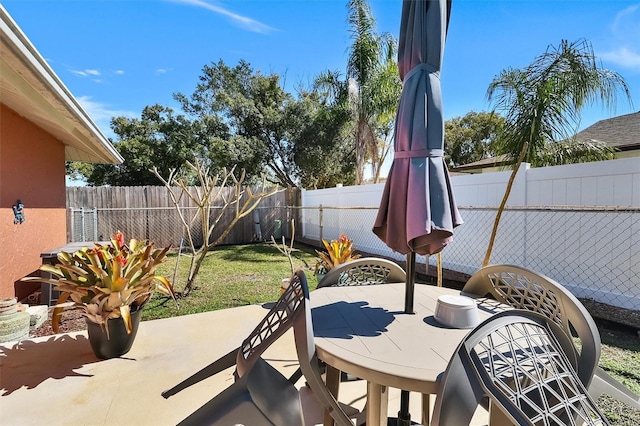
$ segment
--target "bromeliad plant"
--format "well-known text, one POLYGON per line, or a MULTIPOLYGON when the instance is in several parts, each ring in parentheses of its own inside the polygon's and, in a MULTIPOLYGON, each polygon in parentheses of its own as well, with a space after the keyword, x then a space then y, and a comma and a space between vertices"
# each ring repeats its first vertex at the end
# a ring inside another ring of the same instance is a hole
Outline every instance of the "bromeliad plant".
MULTIPOLYGON (((64 303, 70 297, 76 305, 82 306, 88 319, 98 324, 107 331, 106 323, 109 319, 122 317, 128 334, 132 332, 131 313, 141 308, 148 302, 156 290, 175 299, 174 289, 166 278, 155 274, 156 267, 164 261, 169 247, 154 250, 152 242, 131 239, 128 244, 124 244, 124 235, 119 231, 112 236, 110 244, 104 245, 96 243, 94 248, 85 247, 73 253, 63 252, 58 254, 59 265, 42 265, 39 269, 58 278, 35 279, 53 284, 55 289, 62 292, 57 305, 64 303)), ((56 333, 63 307, 56 306, 52 318, 52 326, 56 333)))
POLYGON ((361 254, 354 254, 355 250, 353 246, 353 241, 347 238, 346 234, 342 233, 338 240, 332 240, 330 243, 325 240, 321 240, 327 252, 322 252, 316 251, 319 257, 314 273, 316 275, 321 274, 325 274, 330 270, 336 266, 343 263, 360 258, 361 254))

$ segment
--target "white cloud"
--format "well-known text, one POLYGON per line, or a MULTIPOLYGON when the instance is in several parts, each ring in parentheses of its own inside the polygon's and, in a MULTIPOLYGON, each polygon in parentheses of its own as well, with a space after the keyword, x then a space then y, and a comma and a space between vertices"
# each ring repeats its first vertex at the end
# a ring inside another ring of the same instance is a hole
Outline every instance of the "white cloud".
POLYGON ((608 47, 599 49, 601 51, 596 55, 602 60, 623 68, 640 71, 640 51, 638 43, 640 39, 640 4, 635 4, 619 11, 616 15, 610 28, 610 38, 608 47))
MULTIPOLYGON (((100 77, 103 75, 102 72, 96 69, 85 69, 83 70, 69 69, 70 72, 76 75, 83 77, 100 77)), ((117 70, 112 72, 113 74, 118 75, 124 75, 126 71, 122 70, 117 70)), ((97 83, 102 83, 104 80, 101 78, 92 78, 93 81, 97 83)))
POLYGON ((158 74, 163 74, 168 72, 168 70, 163 68, 161 68, 154 71, 158 74))
POLYGON ((119 116, 124 116, 130 118, 134 118, 138 116, 136 112, 121 110, 111 109, 105 104, 91 100, 93 98, 89 96, 81 96, 76 98, 82 107, 87 113, 89 116, 106 136, 111 138, 115 138, 115 134, 111 130, 110 126, 111 118, 119 116))
POLYGON ((640 6, 639 4, 635 4, 624 9, 617 14, 613 24, 612 28, 614 32, 621 31, 626 31, 626 28, 630 22, 628 21, 633 21, 635 13, 639 10, 640 6))
POLYGON ((601 53, 598 55, 602 60, 607 61, 622 67, 633 69, 640 70, 640 53, 632 51, 628 48, 624 47, 620 47, 613 50, 601 53))
POLYGON ((169 0, 174 2, 188 4, 206 9, 213 12, 224 16, 228 18, 238 26, 252 32, 262 33, 264 34, 276 31, 276 29, 246 16, 237 14, 221 6, 209 3, 203 0, 169 0))
MULTIPOLYGON (((91 69, 79 70, 69 69, 70 72, 77 75, 84 77, 92 76, 95 77, 102 75, 100 71, 95 69, 91 69)), ((100 81, 98 80, 93 80, 96 81, 100 81)))

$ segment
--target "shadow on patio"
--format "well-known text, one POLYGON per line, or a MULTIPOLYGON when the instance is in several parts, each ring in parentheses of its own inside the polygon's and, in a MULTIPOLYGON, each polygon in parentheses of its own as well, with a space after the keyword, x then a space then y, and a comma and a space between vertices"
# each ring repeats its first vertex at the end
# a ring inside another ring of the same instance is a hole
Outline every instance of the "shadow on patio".
MULTIPOLYGON (((210 364, 239 345, 266 313, 263 305, 250 305, 236 308, 142 322, 132 349, 124 357, 101 361, 94 356, 85 332, 79 332, 34 338, 0 345, 0 408, 2 424, 39 425, 43 424, 158 425, 176 424, 231 384, 233 380, 233 369, 231 368, 188 388, 169 399, 164 399, 160 393, 210 364)), ((287 377, 297 369, 297 358, 291 330, 270 347, 263 356, 287 377)), ((360 408, 364 407, 366 392, 366 381, 344 382, 340 389, 340 400, 360 408)), ((393 390, 390 395, 389 415, 395 417, 399 407, 399 391, 393 390)), ((420 419, 420 394, 412 395, 412 418, 420 419)), ((487 424, 479 418, 478 424, 487 424)))

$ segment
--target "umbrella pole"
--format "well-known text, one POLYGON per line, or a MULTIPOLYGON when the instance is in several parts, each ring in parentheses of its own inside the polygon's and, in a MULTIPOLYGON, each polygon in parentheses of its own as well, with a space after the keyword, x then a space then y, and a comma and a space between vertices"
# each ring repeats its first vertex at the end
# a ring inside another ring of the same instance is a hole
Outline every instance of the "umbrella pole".
MULTIPOLYGON (((407 254, 406 270, 407 268, 407 280, 405 290, 405 314, 414 314, 414 289, 416 277, 416 256, 415 252, 411 251, 407 254)), ((398 413, 397 426, 411 426, 411 417, 409 411, 409 399, 410 393, 407 391, 401 390, 400 410, 398 413)))
POLYGON ((400 410, 398 413, 397 426, 410 426, 412 425, 411 421, 411 417, 409 411, 409 398, 410 394, 409 391, 401 390, 400 410))
POLYGON ((406 270, 407 280, 405 290, 405 313, 410 314, 414 314, 414 290, 416 275, 415 265, 416 261, 416 256, 415 252, 411 251, 407 254, 407 260, 406 264, 407 272, 406 270))

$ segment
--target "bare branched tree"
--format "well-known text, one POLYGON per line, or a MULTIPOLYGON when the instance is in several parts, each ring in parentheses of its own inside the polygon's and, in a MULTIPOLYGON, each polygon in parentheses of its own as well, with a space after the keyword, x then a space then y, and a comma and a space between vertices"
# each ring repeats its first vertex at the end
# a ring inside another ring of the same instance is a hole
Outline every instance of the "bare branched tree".
POLYGON ((260 204, 261 200, 283 190, 277 187, 267 187, 267 182, 264 175, 256 193, 249 187, 244 186, 245 174, 244 169, 237 178, 234 167, 229 171, 225 168, 221 173, 211 176, 208 168, 196 161, 186 163, 195 174, 199 182, 194 191, 190 190, 187 179, 181 178, 176 169, 171 169, 168 178, 161 176, 156 167, 151 170, 162 182, 167 189, 185 230, 186 237, 192 256, 187 283, 179 295, 185 298, 193 288, 194 283, 203 261, 209 250, 221 243, 240 220, 248 215, 260 204), (188 220, 181 206, 182 197, 188 197, 198 209, 198 213, 188 220), (233 218, 216 238, 212 240, 213 233, 220 222, 230 208, 233 208, 233 218), (202 245, 197 247, 193 230, 195 223, 199 218, 202 235, 202 245), (215 205, 217 211, 212 214, 212 209, 215 205))

